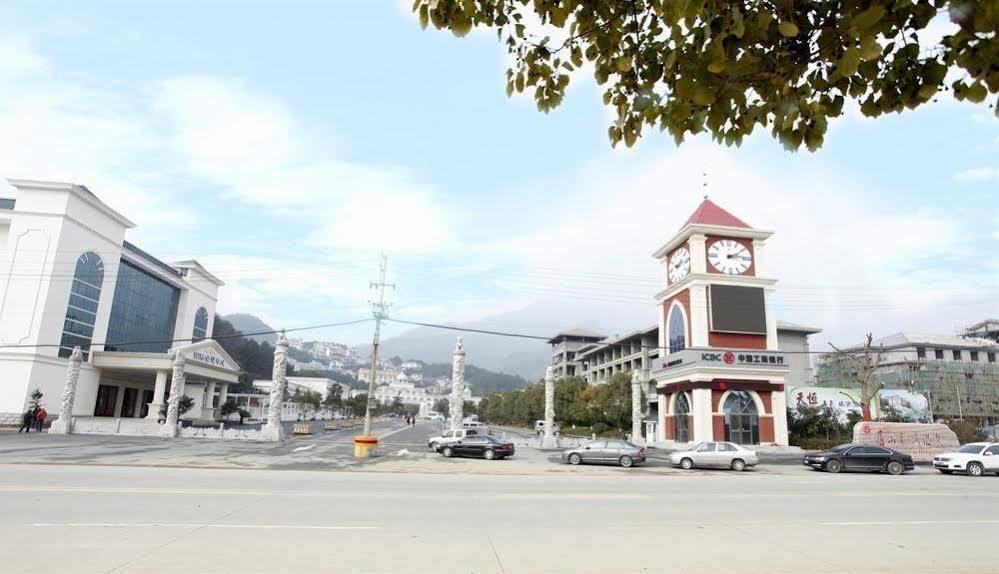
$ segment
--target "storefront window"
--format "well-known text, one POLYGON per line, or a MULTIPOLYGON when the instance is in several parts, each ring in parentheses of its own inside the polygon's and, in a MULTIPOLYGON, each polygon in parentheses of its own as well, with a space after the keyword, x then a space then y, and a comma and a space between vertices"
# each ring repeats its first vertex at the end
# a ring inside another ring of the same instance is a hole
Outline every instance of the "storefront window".
POLYGON ((759 444, 759 418, 756 406, 751 395, 745 391, 733 391, 727 398, 724 405, 725 421, 725 440, 739 444, 759 444))
POLYGON ((690 442, 690 407, 686 393, 680 393, 676 398, 674 405, 674 418, 675 430, 674 439, 678 442, 690 442))
POLYGON ((71 354, 74 346, 80 346, 86 358, 90 350, 104 275, 103 263, 100 257, 91 251, 81 254, 76 263, 67 310, 64 322, 64 328, 58 352, 59 357, 68 358, 71 354))
POLYGON ((180 290, 123 259, 120 263, 116 289, 112 306, 106 349, 111 351, 145 352, 162 353, 171 348, 180 290))

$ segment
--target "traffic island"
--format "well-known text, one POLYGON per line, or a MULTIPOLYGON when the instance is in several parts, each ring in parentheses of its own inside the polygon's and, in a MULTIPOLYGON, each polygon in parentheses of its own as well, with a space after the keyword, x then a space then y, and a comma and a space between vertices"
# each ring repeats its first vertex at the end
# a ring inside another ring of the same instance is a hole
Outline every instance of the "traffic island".
POLYGON ((354 458, 366 458, 376 456, 377 452, 378 438, 371 436, 354 436, 354 458))

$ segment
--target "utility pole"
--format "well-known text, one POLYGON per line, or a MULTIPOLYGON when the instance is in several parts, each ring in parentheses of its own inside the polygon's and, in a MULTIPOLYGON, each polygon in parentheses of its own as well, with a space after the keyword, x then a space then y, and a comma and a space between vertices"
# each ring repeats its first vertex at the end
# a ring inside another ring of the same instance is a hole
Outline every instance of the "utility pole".
POLYGON ((363 437, 370 437, 371 417, 374 400, 373 396, 377 372, 379 340, 381 323, 383 319, 387 318, 389 305, 385 301, 385 287, 395 288, 395 283, 386 283, 387 256, 382 253, 380 261, 379 281, 370 283, 371 288, 377 289, 377 300, 371 302, 373 316, 375 320, 375 329, 373 339, 370 373, 363 432, 363 437))

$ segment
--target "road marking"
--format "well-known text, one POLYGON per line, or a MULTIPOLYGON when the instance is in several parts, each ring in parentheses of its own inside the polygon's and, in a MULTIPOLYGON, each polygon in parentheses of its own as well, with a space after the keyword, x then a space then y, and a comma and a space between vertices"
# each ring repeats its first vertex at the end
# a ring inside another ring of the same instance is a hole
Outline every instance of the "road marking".
POLYGON ((316 447, 318 445, 314 444, 310 444, 312 445, 303 446, 295 448, 292 452, 296 452, 308 450, 316 447))
POLYGON ((932 525, 939 524, 944 525, 967 524, 999 524, 999 520, 991 520, 985 519, 983 520, 924 520, 902 521, 868 521, 846 522, 832 522, 816 523, 821 526, 894 526, 917 525, 932 525))
POLYGON ((521 500, 573 500, 577 499, 584 500, 633 500, 650 498, 650 496, 641 494, 615 493, 514 493, 502 494, 489 495, 490 498, 521 500))
POLYGON ((378 436, 379 440, 387 438, 393 435, 401 432, 405 430, 414 428, 410 426, 404 426, 400 428, 393 430, 389 432, 378 436))
POLYGON ((256 529, 290 529, 313 530, 374 530, 381 527, 375 526, 335 526, 313 525, 265 524, 189 523, 151 522, 122 523, 118 522, 74 523, 32 523, 32 527, 84 527, 117 528, 149 527, 156 528, 168 527, 187 528, 233 528, 256 529))

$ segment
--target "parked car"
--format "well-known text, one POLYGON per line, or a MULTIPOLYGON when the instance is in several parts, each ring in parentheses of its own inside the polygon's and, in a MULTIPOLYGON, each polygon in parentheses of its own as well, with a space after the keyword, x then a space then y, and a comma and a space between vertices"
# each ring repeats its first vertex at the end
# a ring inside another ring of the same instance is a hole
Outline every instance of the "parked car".
POLYGON ((756 452, 732 442, 705 442, 695 444, 688 449, 674 452, 670 454, 670 462, 687 470, 697 467, 708 468, 730 468, 738 471, 742 471, 749 467, 757 465, 759 460, 756 452))
POLYGON ((915 466, 911 456, 886 447, 867 445, 844 444, 823 452, 806 455, 803 459, 803 464, 817 470, 822 470, 834 473, 846 471, 886 472, 893 475, 897 475, 909 470, 914 470, 915 466))
POLYGON ((454 443, 467 437, 485 435, 485 430, 479 426, 475 428, 465 428, 457 430, 444 430, 441 434, 428 437, 427 443, 429 448, 435 452, 439 451, 440 447, 445 444, 454 443))
POLYGON ((467 437, 452 443, 445 444, 440 447, 440 453, 446 457, 458 456, 467 457, 481 457, 488 460, 501 459, 514 455, 515 451, 514 443, 505 442, 488 435, 479 435, 467 437))
POLYGON ((970 443, 960 447, 956 451, 939 455, 933 458, 933 467, 944 474, 950 474, 956 472, 965 472, 971 476, 981 476, 987 473, 994 473, 999 477, 999 443, 970 443))
POLYGON ((594 463, 617 464, 623 467, 630 467, 637 463, 644 463, 646 459, 645 449, 628 441, 620 440, 596 440, 577 447, 570 448, 563 451, 561 455, 563 461, 575 465, 583 463, 594 463))

